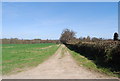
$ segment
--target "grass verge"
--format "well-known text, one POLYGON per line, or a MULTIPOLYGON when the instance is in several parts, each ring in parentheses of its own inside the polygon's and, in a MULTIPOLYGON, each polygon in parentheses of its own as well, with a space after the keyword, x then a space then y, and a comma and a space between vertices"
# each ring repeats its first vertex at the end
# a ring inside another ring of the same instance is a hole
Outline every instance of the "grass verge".
POLYGON ((120 78, 120 75, 115 74, 112 72, 111 72, 109 68, 105 68, 97 66, 93 61, 88 59, 80 54, 75 52, 76 51, 72 51, 68 49, 68 50, 72 56, 76 61, 79 66, 82 66, 88 69, 98 72, 103 73, 109 76, 118 77, 120 78))
POLYGON ((54 54, 59 47, 58 45, 54 44, 16 44, 18 45, 14 44, 9 45, 11 44, 7 45, 3 45, 2 50, 2 71, 3 75, 8 75, 14 73, 20 72, 26 69, 27 68, 34 67, 41 63, 45 60, 49 58, 50 56, 54 54), (50 46, 52 47, 47 48, 44 47, 47 47, 50 46), (46 48, 45 49, 40 49, 42 48, 46 48))

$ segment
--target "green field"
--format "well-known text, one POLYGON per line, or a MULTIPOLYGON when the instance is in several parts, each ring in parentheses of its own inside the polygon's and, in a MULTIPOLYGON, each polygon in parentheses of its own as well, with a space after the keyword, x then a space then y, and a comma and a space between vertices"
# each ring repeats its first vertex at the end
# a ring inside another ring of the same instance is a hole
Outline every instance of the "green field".
POLYGON ((36 66, 41 63, 45 60, 49 58, 48 57, 54 54, 59 47, 59 45, 58 44, 46 43, 44 44, 3 44, 2 49, 2 71, 3 75, 14 73, 23 71, 24 70, 27 68, 30 68, 36 66))

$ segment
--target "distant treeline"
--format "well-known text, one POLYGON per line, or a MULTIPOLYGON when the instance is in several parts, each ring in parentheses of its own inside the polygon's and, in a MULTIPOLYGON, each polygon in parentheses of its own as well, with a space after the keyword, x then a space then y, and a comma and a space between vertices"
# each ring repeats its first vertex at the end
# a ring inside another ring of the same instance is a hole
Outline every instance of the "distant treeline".
POLYGON ((0 41, 3 41, 1 42, 0 43, 5 44, 30 44, 43 43, 59 43, 59 40, 47 40, 49 39, 45 40, 39 39, 27 40, 15 38, 10 38, 12 39, 3 38, 5 39, 0 39, 0 41))

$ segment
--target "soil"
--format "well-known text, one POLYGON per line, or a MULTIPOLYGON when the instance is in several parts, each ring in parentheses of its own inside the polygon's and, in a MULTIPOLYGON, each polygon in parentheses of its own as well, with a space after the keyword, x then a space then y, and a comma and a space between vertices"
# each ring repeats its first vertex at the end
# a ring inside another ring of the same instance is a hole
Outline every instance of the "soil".
POLYGON ((63 53, 62 51, 64 50, 61 50, 67 48, 63 45, 60 46, 60 47, 53 56, 52 56, 47 60, 43 62, 44 63, 38 65, 38 66, 31 69, 29 69, 25 71, 15 74, 9 75, 10 76, 6 75, 5 77, 5 75, 1 78, 6 79, 114 79, 114 77, 112 77, 96 72, 94 72, 85 68, 81 66, 78 66, 74 59, 72 58, 71 54, 67 51, 65 51, 63 58, 61 53, 63 53))

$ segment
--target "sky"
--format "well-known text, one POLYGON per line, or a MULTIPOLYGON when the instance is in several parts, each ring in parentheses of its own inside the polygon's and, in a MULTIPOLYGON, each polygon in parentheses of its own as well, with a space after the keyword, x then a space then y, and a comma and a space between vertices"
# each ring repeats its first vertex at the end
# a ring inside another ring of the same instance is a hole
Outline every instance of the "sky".
POLYGON ((2 0, 2 2, 119 2, 119 0, 2 0))
POLYGON ((118 3, 116 2, 3 2, 2 7, 2 38, 10 38, 29 39, 39 38, 42 39, 59 39, 60 36, 63 30, 66 28, 70 29, 76 32, 76 37, 84 37, 91 36, 89 37, 107 38, 105 39, 113 38, 113 34, 118 31, 118 3))

